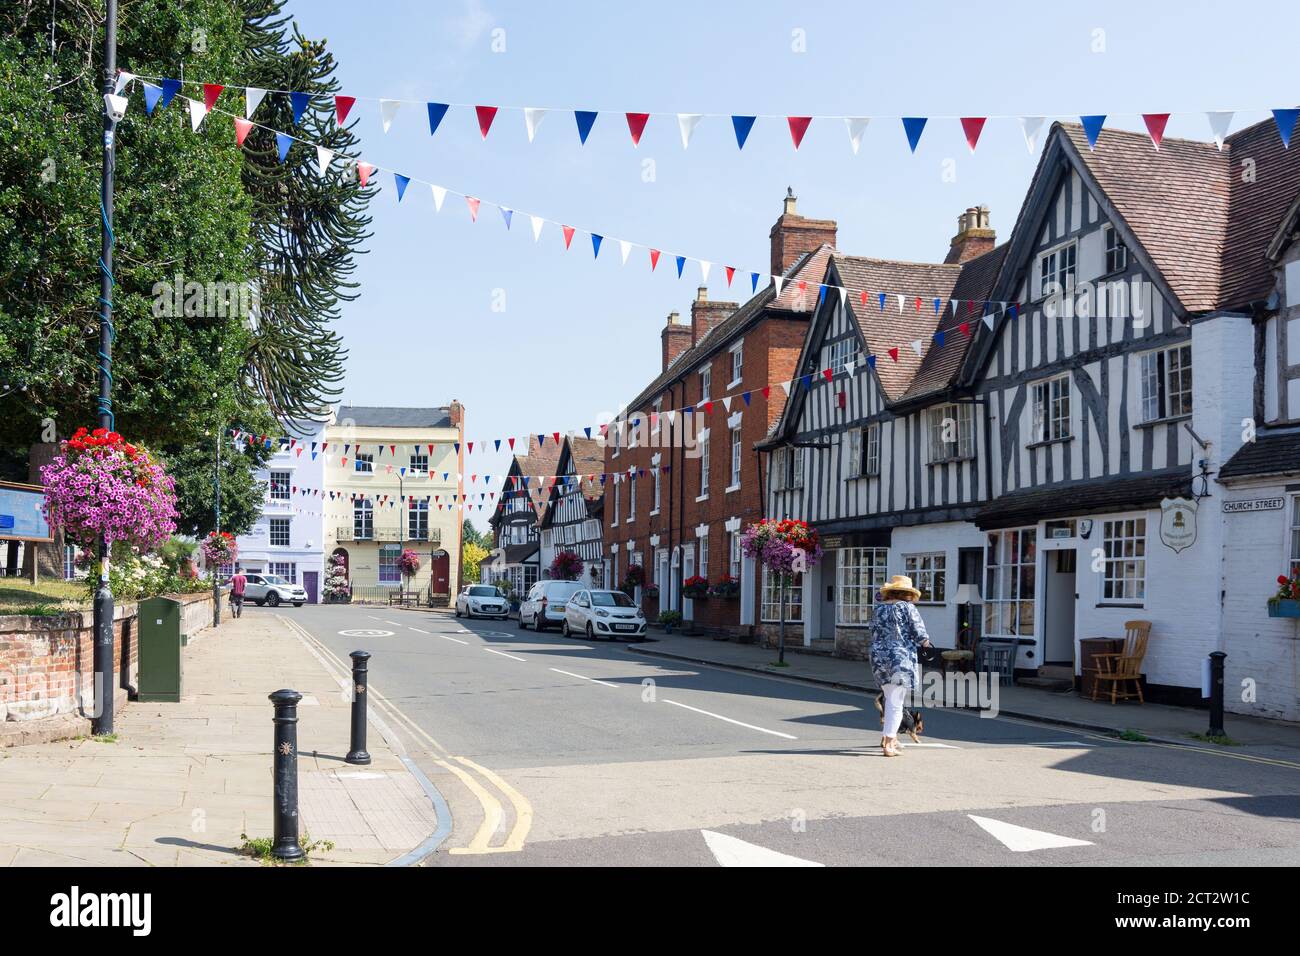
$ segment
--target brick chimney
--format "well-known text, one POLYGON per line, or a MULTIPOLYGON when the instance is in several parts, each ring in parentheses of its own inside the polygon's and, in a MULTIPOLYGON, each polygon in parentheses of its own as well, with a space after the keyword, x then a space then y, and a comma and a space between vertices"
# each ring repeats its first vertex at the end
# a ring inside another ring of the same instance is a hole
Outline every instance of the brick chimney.
POLYGON ((449 408, 449 420, 452 427, 459 429, 463 428, 463 418, 464 414, 463 405, 453 398, 449 408))
POLYGON ((691 306, 691 345, 697 344, 712 329, 728 317, 739 307, 739 302, 709 301, 707 287, 701 285, 697 290, 697 296, 691 306))
POLYGON ((805 253, 814 251, 824 244, 834 246, 836 241, 837 221, 808 219, 797 214, 796 207, 797 198, 793 193, 792 188, 788 188, 783 207, 783 213, 770 230, 771 256, 771 273, 782 276, 796 260, 805 253))
POLYGON ((958 219, 958 232, 951 240, 950 249, 945 260, 946 264, 960 264, 984 254, 994 248, 996 240, 996 233, 990 226, 988 206, 969 207, 958 219))
POLYGON ((679 313, 674 312, 669 314, 666 325, 661 332, 662 354, 662 370, 666 371, 671 363, 687 349, 692 346, 692 326, 680 322, 679 313))

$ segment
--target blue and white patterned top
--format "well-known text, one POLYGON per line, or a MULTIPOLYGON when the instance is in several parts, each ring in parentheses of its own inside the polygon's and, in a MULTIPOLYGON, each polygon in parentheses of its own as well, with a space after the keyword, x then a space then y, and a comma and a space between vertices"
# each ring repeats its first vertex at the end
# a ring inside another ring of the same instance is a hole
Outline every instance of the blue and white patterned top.
POLYGON ((869 651, 870 665, 876 680, 882 686, 887 683, 899 684, 913 690, 917 686, 919 673, 917 647, 928 638, 923 620, 914 604, 904 601, 892 603, 876 603, 871 624, 873 636, 869 651))

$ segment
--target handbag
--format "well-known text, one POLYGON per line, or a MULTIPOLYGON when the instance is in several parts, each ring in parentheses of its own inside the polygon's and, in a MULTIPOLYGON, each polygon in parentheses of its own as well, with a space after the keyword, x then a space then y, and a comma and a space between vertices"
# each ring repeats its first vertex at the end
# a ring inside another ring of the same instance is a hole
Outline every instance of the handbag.
MULTIPOLYGON (((916 650, 920 667, 939 667, 942 663, 941 650, 932 644, 928 646, 918 645, 916 650)), ((901 633, 899 629, 897 618, 894 619, 895 636, 901 641, 901 633)))

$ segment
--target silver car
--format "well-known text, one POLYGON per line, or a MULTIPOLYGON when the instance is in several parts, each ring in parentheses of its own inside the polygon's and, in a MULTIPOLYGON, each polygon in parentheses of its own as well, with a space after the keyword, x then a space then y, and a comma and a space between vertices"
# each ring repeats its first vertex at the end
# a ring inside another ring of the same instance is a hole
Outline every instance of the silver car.
POLYGON ((539 632, 546 630, 550 626, 560 626, 564 621, 567 602, 574 594, 583 589, 579 583, 571 581, 548 580, 536 582, 520 606, 519 619, 519 629, 526 629, 530 624, 539 632))
POLYGON ((265 605, 276 607, 283 603, 291 603, 296 607, 301 607, 307 600, 307 594, 301 585, 292 583, 275 574, 253 573, 246 573, 247 583, 244 596, 245 601, 251 601, 260 606, 265 605))
POLYGON ((490 616, 505 619, 509 612, 509 604, 506 598, 502 596, 496 587, 489 585, 468 585, 456 597, 455 612, 456 617, 466 616, 472 619, 477 616, 490 616))
POLYGON ((584 633, 588 640, 600 637, 613 639, 620 636, 633 637, 645 637, 647 624, 644 614, 631 598, 622 591, 608 590, 583 590, 578 592, 567 602, 562 630, 565 637, 584 633))

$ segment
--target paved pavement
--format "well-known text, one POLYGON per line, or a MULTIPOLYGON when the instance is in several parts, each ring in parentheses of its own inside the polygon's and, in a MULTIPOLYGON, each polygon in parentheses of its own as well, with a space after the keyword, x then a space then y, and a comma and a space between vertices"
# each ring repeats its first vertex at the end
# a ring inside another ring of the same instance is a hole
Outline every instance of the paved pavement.
POLYGON ((235 851, 244 835, 269 838, 272 831, 272 708, 266 695, 286 686, 305 694, 299 709, 299 771, 301 827, 314 840, 331 839, 337 847, 313 854, 316 863, 387 863, 416 848, 438 830, 439 817, 424 788, 377 732, 370 735, 371 766, 353 768, 342 761, 349 747, 349 703, 336 673, 273 613, 263 611, 203 632, 185 651, 182 703, 131 703, 115 717, 116 742, 77 740, 0 750, 0 865, 254 865, 235 851))
POLYGON ((279 610, 327 660, 342 661, 357 646, 371 651, 372 707, 446 801, 452 830, 430 865, 628 864, 825 865, 891 863, 1060 865, 1300 864, 1300 764, 1268 755, 1160 742, 1132 743, 1081 729, 945 709, 929 710, 924 741, 893 761, 878 755, 879 719, 862 692, 636 653, 663 647, 590 642, 519 630, 515 621, 460 622, 444 612, 329 606, 279 610))

